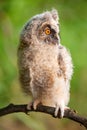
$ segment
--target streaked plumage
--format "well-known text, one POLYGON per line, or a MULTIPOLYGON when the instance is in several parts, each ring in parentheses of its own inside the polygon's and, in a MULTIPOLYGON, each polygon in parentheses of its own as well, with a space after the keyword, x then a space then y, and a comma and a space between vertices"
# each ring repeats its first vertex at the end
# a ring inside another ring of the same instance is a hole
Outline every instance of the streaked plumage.
POLYGON ((35 110, 37 106, 40 102, 44 105, 49 106, 56 107, 55 113, 55 117, 56 116, 60 108, 60 117, 63 117, 64 113, 64 109, 65 109, 69 101, 69 96, 70 82, 73 70, 72 68, 73 68, 71 56, 70 54, 65 47, 60 44, 59 29, 59 21, 58 15, 56 10, 51 10, 53 11, 47 11, 41 14, 37 15, 30 19, 24 27, 21 33, 20 40, 20 42, 18 50, 18 59, 19 73, 21 85, 24 91, 28 93, 29 95, 31 92, 33 99, 33 105, 35 110))

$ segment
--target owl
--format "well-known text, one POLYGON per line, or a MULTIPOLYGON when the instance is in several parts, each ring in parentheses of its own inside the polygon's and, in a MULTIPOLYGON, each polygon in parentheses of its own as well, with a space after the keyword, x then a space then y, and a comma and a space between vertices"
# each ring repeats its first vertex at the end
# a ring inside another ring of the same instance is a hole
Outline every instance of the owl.
MULTIPOLYGON (((29 20, 24 26, 20 35, 20 43, 18 47, 18 59, 19 77, 22 89, 29 95, 32 95, 33 108, 36 109, 38 104, 41 104, 47 106, 55 107, 55 111, 54 116, 60 115, 59 116, 61 119, 64 115, 64 110, 68 108, 67 106, 70 98, 70 81, 72 76, 73 70, 72 59, 70 54, 66 48, 60 44, 60 36, 59 23, 59 19, 58 14, 56 9, 52 9, 54 10, 44 12, 41 14, 36 15, 29 20)), ((30 108, 30 104, 28 104, 27 106, 28 110, 30 108)))

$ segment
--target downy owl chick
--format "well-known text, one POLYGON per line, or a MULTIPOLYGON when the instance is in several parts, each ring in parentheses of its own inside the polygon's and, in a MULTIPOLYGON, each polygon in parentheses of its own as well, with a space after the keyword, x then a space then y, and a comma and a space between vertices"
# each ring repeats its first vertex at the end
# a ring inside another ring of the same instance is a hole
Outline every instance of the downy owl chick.
POLYGON ((40 103, 47 106, 51 106, 56 108, 55 111, 55 115, 56 117, 59 111, 60 113, 60 117, 63 117, 64 113, 64 109, 66 109, 66 107, 69 101, 69 96, 70 82, 73 70, 72 60, 70 55, 66 48, 60 44, 59 29, 59 20, 57 11, 55 9, 51 11, 47 11, 41 14, 35 16, 30 19, 24 27, 21 33, 20 38, 20 43, 18 49, 18 59, 19 73, 21 85, 24 91, 28 93, 29 95, 31 92, 33 99, 33 106, 35 110, 37 106, 40 103))

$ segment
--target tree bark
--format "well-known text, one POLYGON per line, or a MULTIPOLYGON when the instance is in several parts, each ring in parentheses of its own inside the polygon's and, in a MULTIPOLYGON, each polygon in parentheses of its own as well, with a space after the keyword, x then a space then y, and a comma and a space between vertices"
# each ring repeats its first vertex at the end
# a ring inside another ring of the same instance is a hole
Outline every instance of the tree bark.
MULTIPOLYGON (((13 113, 22 112, 28 114, 29 112, 33 112, 33 111, 37 112, 41 112, 49 114, 53 116, 54 117, 55 108, 53 107, 46 106, 40 105, 38 105, 36 110, 33 109, 33 107, 32 105, 30 110, 27 109, 27 104, 22 105, 18 105, 10 104, 9 105, 5 107, 0 109, 0 116, 2 116, 13 113)), ((87 129, 87 118, 81 116, 77 114, 74 110, 68 109, 66 109, 64 113, 64 117, 62 118, 67 118, 77 122, 81 124, 87 129)), ((57 117, 58 119, 58 116, 57 117)))

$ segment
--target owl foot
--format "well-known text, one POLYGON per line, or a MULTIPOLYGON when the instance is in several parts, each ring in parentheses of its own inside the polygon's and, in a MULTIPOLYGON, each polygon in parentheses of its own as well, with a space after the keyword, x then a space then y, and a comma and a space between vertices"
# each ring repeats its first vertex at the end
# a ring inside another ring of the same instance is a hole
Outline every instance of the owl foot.
POLYGON ((60 104, 58 103, 57 102, 56 106, 54 114, 54 117, 63 118, 64 114, 64 110, 65 106, 63 101, 62 100, 60 104))
POLYGON ((64 114, 64 112, 66 109, 70 109, 70 108, 65 106, 65 107, 62 105, 58 106, 60 105, 57 105, 55 110, 54 117, 63 118, 64 114))
POLYGON ((64 114, 64 108, 60 106, 57 106, 55 110, 54 117, 63 118, 64 114))
POLYGON ((37 99, 33 101, 27 105, 27 109, 30 110, 33 108, 35 110, 36 110, 38 105, 42 103, 37 99))
POLYGON ((33 102, 31 102, 27 105, 27 109, 30 110, 31 110, 33 106, 33 102))

